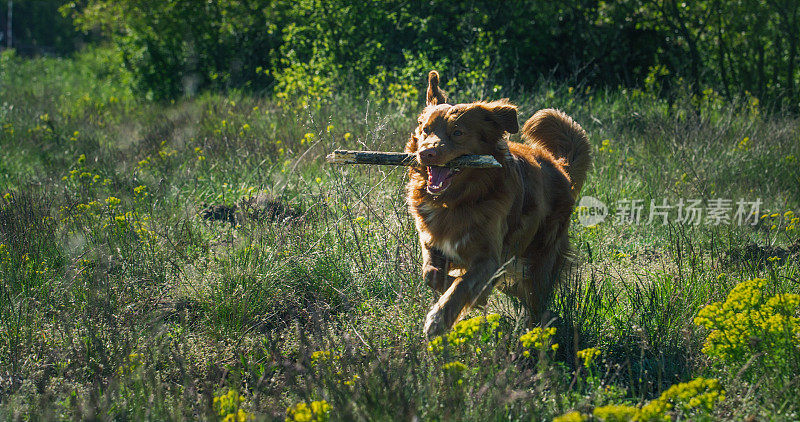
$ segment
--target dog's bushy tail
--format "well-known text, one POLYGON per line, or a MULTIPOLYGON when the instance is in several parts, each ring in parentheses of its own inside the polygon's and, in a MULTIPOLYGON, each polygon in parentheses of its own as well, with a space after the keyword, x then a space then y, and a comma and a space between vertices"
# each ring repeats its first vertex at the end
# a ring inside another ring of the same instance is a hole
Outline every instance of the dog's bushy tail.
POLYGON ((559 110, 553 109, 543 109, 536 112, 524 125, 521 134, 526 143, 541 145, 547 149, 557 158, 565 158, 568 164, 567 171, 571 180, 573 198, 577 197, 585 181, 587 173, 592 165, 590 146, 587 135, 583 128, 568 115, 559 110))

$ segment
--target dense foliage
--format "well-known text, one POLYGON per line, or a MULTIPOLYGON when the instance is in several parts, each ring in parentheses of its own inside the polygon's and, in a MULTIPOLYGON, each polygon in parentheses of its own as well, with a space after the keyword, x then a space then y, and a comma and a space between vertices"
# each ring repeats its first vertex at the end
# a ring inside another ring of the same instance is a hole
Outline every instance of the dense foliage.
POLYGON ((298 96, 329 96, 332 90, 355 85, 390 98, 412 93, 426 70, 437 68, 453 86, 468 87, 479 96, 487 96, 502 85, 531 89, 545 76, 577 84, 644 87, 666 94, 686 87, 696 96, 708 88, 727 98, 750 95, 765 103, 798 109, 798 38, 800 34, 800 3, 793 0, 738 0, 681 2, 677 0, 627 0, 611 2, 592 0, 543 1, 468 1, 236 0, 192 1, 170 0, 85 0, 67 4, 61 11, 75 18, 81 29, 102 28, 124 55, 126 64, 136 77, 138 89, 154 98, 172 98, 210 87, 250 87, 264 89, 299 101, 298 96))

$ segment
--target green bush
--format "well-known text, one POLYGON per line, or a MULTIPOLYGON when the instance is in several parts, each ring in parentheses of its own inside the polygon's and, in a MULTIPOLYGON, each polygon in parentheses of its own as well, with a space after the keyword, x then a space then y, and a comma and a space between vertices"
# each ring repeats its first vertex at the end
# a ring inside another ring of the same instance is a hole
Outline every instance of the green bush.
MULTIPOLYGON (((633 0, 617 2, 505 2, 501 7, 494 1, 457 2, 317 0, 218 0, 198 2, 162 0, 90 0, 69 3, 61 9, 84 31, 100 28, 122 55, 140 93, 154 99, 170 99, 208 89, 244 88, 276 94, 285 101, 302 106, 329 98, 344 87, 363 86, 362 95, 374 90, 376 83, 418 86, 429 69, 438 69, 450 86, 469 98, 494 96, 505 87, 534 89, 545 77, 587 86, 642 87, 673 100, 682 89, 690 92, 699 108, 712 92, 725 98, 758 98, 762 103, 798 109, 800 73, 798 52, 799 5, 795 2, 776 2, 761 6, 731 2, 694 1, 691 5, 633 0), (709 13, 726 19, 707 20, 709 13)), ((399 94, 392 88, 377 94, 389 96, 399 94)))

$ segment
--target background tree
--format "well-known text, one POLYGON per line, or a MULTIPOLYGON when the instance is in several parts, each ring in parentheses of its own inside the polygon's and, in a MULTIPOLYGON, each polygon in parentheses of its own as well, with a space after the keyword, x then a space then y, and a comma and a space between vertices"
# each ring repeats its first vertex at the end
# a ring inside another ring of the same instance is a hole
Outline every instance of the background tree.
POLYGON ((699 102, 710 93, 726 97, 753 96, 763 104, 797 111, 800 98, 797 87, 797 54, 800 31, 800 3, 793 0, 707 0, 691 2, 672 0, 624 0, 613 2, 594 0, 567 0, 560 2, 510 0, 506 2, 475 0, 460 2, 411 0, 363 1, 341 0, 212 0, 204 3, 185 0, 85 0, 67 3, 62 9, 84 31, 99 29, 123 55, 127 67, 135 74, 137 90, 152 98, 163 99, 192 94, 198 90, 240 87, 274 93, 282 100, 323 98, 351 86, 368 87, 363 92, 386 96, 410 95, 428 69, 439 68, 450 84, 477 96, 490 95, 502 86, 531 89, 544 77, 560 79, 574 85, 642 87, 670 95, 683 88, 699 102))

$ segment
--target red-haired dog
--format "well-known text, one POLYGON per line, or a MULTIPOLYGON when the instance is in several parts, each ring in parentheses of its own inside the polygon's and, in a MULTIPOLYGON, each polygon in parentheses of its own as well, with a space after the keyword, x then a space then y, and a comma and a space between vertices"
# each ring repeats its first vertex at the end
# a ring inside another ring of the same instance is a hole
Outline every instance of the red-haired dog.
POLYGON ((427 105, 418 118, 418 126, 405 147, 406 152, 413 153, 425 167, 409 169, 410 179, 406 188, 408 202, 422 246, 422 270, 424 281, 441 295, 426 317, 424 331, 430 337, 444 333, 471 307, 484 303, 493 285, 493 276, 507 260, 515 258, 504 271, 505 281, 497 285, 501 290, 520 299, 529 309, 534 319, 540 318, 545 304, 559 279, 559 272, 569 253, 568 229, 575 200, 591 166, 590 146, 585 131, 564 112, 552 109, 539 110, 523 125, 521 137, 525 143, 508 142, 508 135, 519 131, 516 107, 505 100, 450 105, 440 87, 438 72, 431 71, 428 78, 427 105), (502 164, 502 168, 453 170, 442 166, 452 159, 465 154, 492 155, 502 164))

